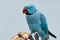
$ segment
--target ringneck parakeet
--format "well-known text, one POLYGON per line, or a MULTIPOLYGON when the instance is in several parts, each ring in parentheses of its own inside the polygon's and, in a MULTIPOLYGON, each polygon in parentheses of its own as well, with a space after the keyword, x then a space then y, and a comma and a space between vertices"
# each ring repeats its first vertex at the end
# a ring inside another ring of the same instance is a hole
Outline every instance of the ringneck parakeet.
POLYGON ((38 9, 36 9, 36 7, 34 5, 30 4, 26 4, 23 9, 23 13, 27 15, 26 16, 27 23, 32 34, 33 33, 37 32, 39 35, 39 36, 41 36, 41 39, 44 40, 48 40, 49 36, 50 35, 54 37, 55 38, 57 37, 54 35, 49 31, 47 23, 46 18, 43 14, 38 11, 38 9))

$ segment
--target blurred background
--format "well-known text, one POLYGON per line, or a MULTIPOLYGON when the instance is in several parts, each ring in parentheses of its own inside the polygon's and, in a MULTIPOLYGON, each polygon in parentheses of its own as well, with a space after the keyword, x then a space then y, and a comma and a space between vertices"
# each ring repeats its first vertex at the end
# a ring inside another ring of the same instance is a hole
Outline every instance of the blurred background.
POLYGON ((50 40, 60 40, 60 0, 0 0, 0 40, 11 40, 11 38, 12 36, 18 34, 16 33, 23 31, 21 32, 26 32, 30 33, 30 31, 26 21, 25 16, 22 12, 22 10, 24 6, 26 3, 30 3, 36 6, 36 8, 46 16, 47 21, 49 30, 58 37, 57 38, 57 39, 54 38, 50 36, 50 40))

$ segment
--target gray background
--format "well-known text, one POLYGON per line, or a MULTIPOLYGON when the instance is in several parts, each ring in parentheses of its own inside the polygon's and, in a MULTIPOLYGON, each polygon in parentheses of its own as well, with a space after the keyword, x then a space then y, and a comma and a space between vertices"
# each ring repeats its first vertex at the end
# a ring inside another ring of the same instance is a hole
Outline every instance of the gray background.
POLYGON ((22 32, 26 31, 24 32, 29 32, 30 34, 30 31, 26 21, 25 16, 26 15, 22 14, 22 9, 24 5, 24 4, 29 3, 31 3, 35 5, 37 9, 41 12, 46 16, 47 22, 49 27, 48 27, 51 32, 57 36, 57 39, 54 39, 54 38, 50 36, 50 40, 60 40, 60 17, 59 19, 60 15, 60 0, 32 0, 34 1, 30 0, 0 0, 0 40, 11 40, 11 37, 19 32, 24 31, 22 32))

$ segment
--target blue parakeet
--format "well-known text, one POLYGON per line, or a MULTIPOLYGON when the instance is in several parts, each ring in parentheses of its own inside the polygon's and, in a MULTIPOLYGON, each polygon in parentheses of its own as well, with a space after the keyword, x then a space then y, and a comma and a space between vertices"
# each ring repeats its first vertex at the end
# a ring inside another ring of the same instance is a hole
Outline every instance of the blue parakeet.
POLYGON ((23 13, 27 14, 26 15, 26 19, 31 32, 32 33, 38 32, 36 33, 40 34, 38 35, 42 37, 40 38, 43 40, 48 40, 49 35, 53 36, 55 38, 57 37, 51 33, 48 29, 48 27, 45 16, 37 10, 35 6, 31 4, 26 4, 23 9, 23 13))

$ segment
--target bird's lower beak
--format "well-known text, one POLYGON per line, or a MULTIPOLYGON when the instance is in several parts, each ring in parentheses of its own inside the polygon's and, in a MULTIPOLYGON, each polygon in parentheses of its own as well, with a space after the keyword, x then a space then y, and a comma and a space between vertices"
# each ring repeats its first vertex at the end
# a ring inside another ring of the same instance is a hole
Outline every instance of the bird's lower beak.
POLYGON ((25 8, 23 8, 23 13, 26 13, 27 11, 27 9, 25 8))

